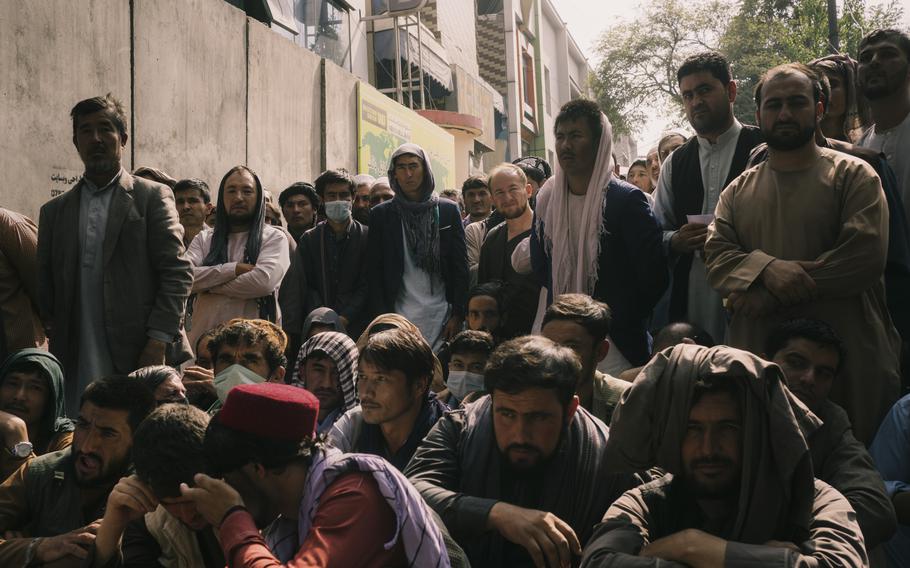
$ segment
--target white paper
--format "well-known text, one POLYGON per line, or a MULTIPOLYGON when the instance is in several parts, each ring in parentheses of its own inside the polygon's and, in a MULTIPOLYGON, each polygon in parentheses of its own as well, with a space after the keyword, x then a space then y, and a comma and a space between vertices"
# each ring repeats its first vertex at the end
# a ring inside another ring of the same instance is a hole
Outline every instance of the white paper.
POLYGON ((687 215, 687 223, 698 223, 707 225, 711 223, 715 218, 714 214, 703 214, 699 215, 687 215))

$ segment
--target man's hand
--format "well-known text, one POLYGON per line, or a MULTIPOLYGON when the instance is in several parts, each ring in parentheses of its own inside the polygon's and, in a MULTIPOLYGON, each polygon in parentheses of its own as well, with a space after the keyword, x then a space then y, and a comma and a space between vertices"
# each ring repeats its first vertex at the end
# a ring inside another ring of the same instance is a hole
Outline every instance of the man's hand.
POLYGON ((150 487, 138 479, 137 475, 132 475, 120 479, 109 495, 103 520, 106 525, 116 525, 124 527, 131 521, 136 519, 147 513, 154 512, 159 504, 150 487))
POLYGON ((214 374, 213 370, 204 368, 199 366, 195 365, 188 367, 184 370, 182 379, 184 383, 199 381, 214 381, 214 374))
POLYGON ((183 482, 180 487, 182 495, 192 500, 195 504, 199 513, 214 527, 218 528, 227 511, 236 506, 244 506, 243 500, 238 492, 225 482, 200 473, 193 476, 196 486, 191 488, 183 482))
POLYGON ((761 274, 763 284, 783 305, 790 306, 810 301, 817 296, 817 285, 808 272, 821 266, 823 262, 809 261, 790 261, 775 259, 767 265, 761 274))
POLYGON ((488 518, 488 527, 496 530, 506 539, 525 548, 532 558, 537 568, 571 567, 573 554, 578 557, 581 553, 581 547, 577 537, 570 526, 553 514, 536 510, 522 508, 498 501, 490 511, 488 518))
POLYGON ((39 563, 46 563, 58 560, 67 556, 73 556, 83 560, 88 554, 88 550, 91 546, 101 522, 99 519, 86 526, 54 537, 46 537, 39 542, 35 552, 35 556, 39 563))
POLYGON ((239 276, 243 274, 247 273, 255 269, 255 265, 246 263, 237 263, 235 269, 235 276, 239 276))
POLYGON ((163 365, 165 362, 165 357, 166 343, 157 339, 149 338, 144 348, 139 357, 137 364, 137 368, 155 365, 163 365))
POLYGON ((2 437, 5 448, 10 449, 17 443, 22 442, 29 441, 27 426, 24 420, 8 412, 0 411, 0 435, 2 437))
POLYGON ((757 317, 762 317, 771 313, 779 307, 779 302, 768 290, 761 286, 756 286, 743 293, 731 293, 727 299, 729 308, 732 312, 744 317, 752 318, 757 317))
POLYGON ((680 254, 690 253, 704 249, 707 235, 707 225, 700 223, 688 223, 681 226, 679 230, 672 235, 670 242, 671 249, 680 254))
POLYGON ((456 315, 452 315, 447 322, 443 330, 443 339, 449 341, 462 330, 464 319, 460 316, 456 315))
POLYGON ((726 550, 726 541, 699 530, 693 529, 688 529, 654 541, 643 548, 639 555, 647 557, 658 558, 669 561, 679 562, 695 568, 704 568, 723 567, 726 550))

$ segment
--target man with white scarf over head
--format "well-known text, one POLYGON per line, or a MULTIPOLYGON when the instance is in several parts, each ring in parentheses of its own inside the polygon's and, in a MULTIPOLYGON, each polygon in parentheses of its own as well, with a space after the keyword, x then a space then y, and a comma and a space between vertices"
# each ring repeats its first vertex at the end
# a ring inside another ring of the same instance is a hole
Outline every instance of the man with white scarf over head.
POLYGON ((527 243, 517 247, 512 257, 513 268, 519 272, 535 271, 543 287, 534 331, 539 333, 541 316, 555 296, 567 293, 584 293, 608 304, 613 312, 612 346, 600 370, 614 374, 634 365, 645 364, 650 352, 650 337, 646 329, 652 310, 668 285, 668 274, 661 242, 661 231, 644 194, 637 188, 613 176, 611 124, 595 103, 582 98, 565 104, 556 118, 554 127, 558 160, 554 174, 541 189, 537 197, 534 226, 527 243))

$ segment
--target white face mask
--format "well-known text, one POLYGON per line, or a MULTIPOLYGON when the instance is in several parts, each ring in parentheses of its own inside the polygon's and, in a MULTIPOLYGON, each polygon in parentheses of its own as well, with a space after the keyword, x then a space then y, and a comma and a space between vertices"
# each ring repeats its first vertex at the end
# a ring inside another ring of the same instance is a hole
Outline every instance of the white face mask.
POLYGON ((327 218, 335 222, 342 222, 346 221, 351 217, 352 205, 352 201, 340 200, 339 201, 325 202, 324 207, 327 218))
POLYGON ((258 384, 266 382, 266 379, 260 376, 254 372, 239 364, 233 364, 217 374, 214 378, 214 385, 219 400, 223 404, 227 397, 228 393, 232 388, 241 384, 258 384))
POLYGON ((484 388, 484 377, 482 374, 464 371, 452 370, 449 373, 446 385, 450 392, 460 400, 464 398, 469 393, 477 391, 482 391, 484 388))

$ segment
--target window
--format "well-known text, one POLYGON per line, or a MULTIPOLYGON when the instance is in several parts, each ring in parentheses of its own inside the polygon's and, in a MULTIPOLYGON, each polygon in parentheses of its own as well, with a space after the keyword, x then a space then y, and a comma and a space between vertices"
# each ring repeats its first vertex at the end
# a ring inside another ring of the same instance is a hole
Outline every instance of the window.
POLYGON ((552 115, 551 98, 550 72, 548 67, 544 66, 544 78, 545 100, 545 107, 547 115, 552 115))
POLYGON ((334 62, 341 67, 349 69, 348 61, 350 40, 348 36, 349 16, 346 4, 335 0, 294 0, 294 17, 298 24, 301 33, 297 38, 297 43, 319 55, 334 62))
POLYGON ((534 62, 532 56, 526 51, 522 51, 523 100, 525 107, 525 112, 530 114, 533 119, 534 113, 535 99, 534 62))

